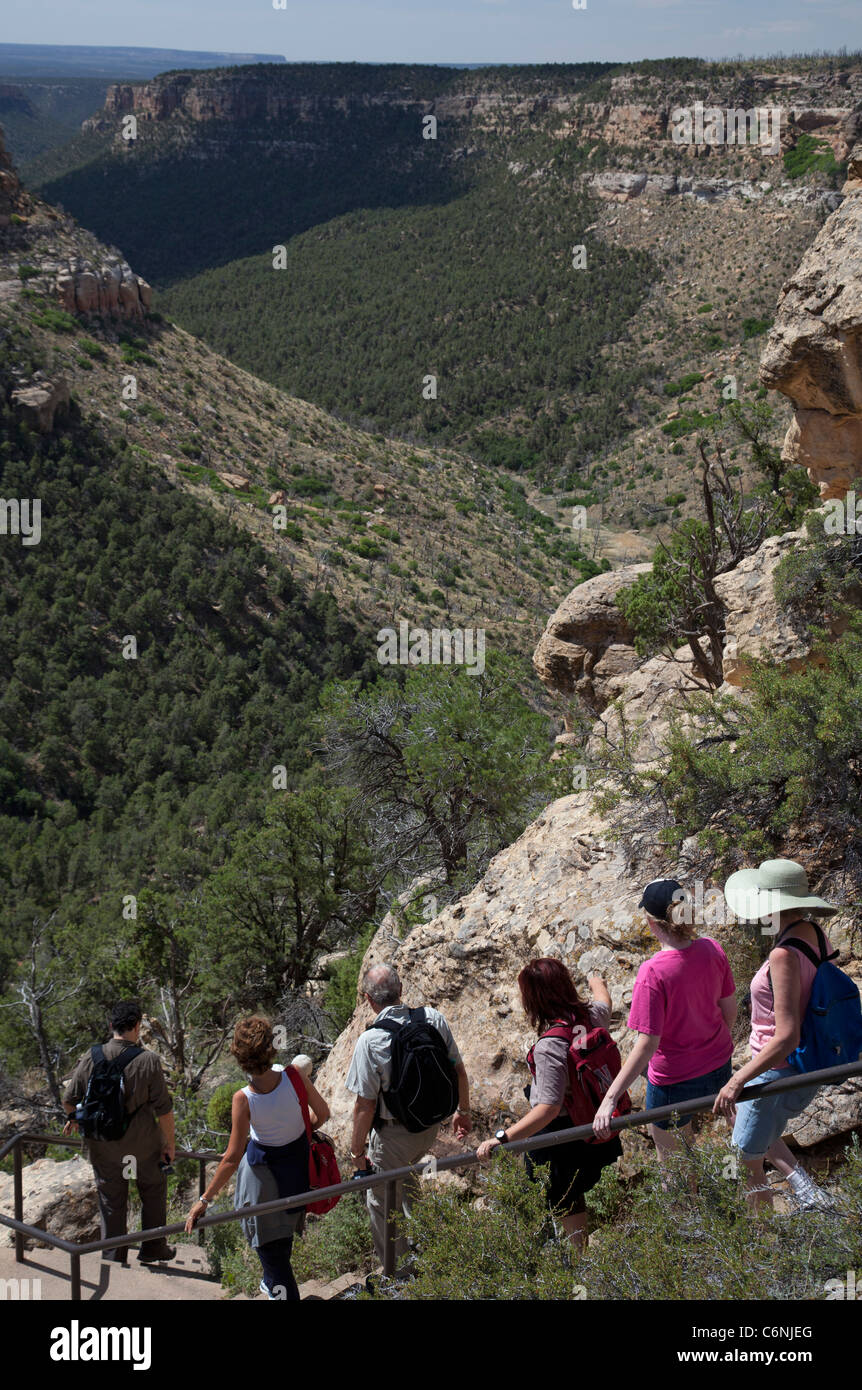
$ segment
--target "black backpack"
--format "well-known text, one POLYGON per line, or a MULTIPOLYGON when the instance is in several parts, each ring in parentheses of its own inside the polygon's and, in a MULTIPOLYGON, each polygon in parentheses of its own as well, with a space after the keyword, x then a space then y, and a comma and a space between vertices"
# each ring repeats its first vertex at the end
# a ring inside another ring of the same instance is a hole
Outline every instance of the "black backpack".
POLYGON ((458 1107, 458 1083, 455 1068, 448 1056, 448 1049, 441 1035, 428 1021, 424 1009, 409 1009, 409 1019, 401 1022, 390 1019, 379 1020, 369 1026, 387 1031, 392 1036, 390 1089, 383 1093, 383 1098, 395 1121, 411 1132, 417 1133, 449 1118, 458 1107))
POLYGON ((132 1116, 126 1109, 126 1092, 123 1072, 128 1063, 144 1051, 140 1046, 131 1045, 111 1061, 106 1058, 101 1045, 94 1045, 91 1050, 93 1065, 83 1102, 77 1106, 75 1117, 83 1137, 100 1141, 121 1139, 128 1129, 132 1116))

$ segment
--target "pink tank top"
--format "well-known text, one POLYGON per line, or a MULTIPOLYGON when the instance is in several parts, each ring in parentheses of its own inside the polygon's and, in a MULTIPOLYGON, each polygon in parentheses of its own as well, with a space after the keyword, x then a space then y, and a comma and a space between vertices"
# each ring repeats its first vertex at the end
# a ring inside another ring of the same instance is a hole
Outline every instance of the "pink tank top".
MULTIPOLYGON (((752 1024, 750 1042, 752 1056, 756 1056, 775 1034, 774 1002, 769 973, 769 963, 767 959, 756 973, 751 984, 752 1024)), ((799 968, 800 991, 799 1001, 800 1021, 807 1010, 817 969, 802 952, 790 947, 791 953, 799 968)), ((832 951, 831 944, 826 936, 827 950, 832 951)), ((791 929, 787 937, 794 935, 791 929)))

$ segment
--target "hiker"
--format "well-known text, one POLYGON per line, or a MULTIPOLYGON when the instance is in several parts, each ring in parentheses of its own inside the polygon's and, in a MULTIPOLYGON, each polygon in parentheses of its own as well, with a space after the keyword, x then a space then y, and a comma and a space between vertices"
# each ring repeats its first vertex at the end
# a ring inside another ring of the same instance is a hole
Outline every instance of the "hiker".
MULTIPOLYGON (((309 1141, 299 1090, 302 1086, 313 1129, 325 1123, 331 1111, 303 1070, 272 1066, 276 1051, 272 1026, 266 1018, 254 1015, 237 1022, 230 1051, 250 1083, 236 1091, 232 1097, 230 1141, 203 1195, 192 1205, 184 1227, 188 1234, 238 1169, 234 1203, 237 1210, 309 1190, 309 1141)), ((300 1296, 291 1264, 293 1238, 305 1208, 241 1218, 245 1237, 256 1251, 262 1267, 260 1290, 271 1301, 299 1301, 300 1296)))
MULTIPOLYGON (((102 1239, 126 1234, 129 1176, 134 1175, 141 1203, 141 1229, 155 1229, 167 1225, 167 1171, 175 1156, 175 1129, 172 1103, 158 1055, 139 1046, 143 1013, 137 1002, 118 1002, 111 1014, 111 1040, 93 1047, 78 1061, 61 1100, 68 1118, 63 1133, 69 1135, 75 1128, 82 1134, 95 1175, 102 1239)), ((138 1257, 142 1264, 156 1264, 174 1259, 176 1251, 162 1238, 142 1242, 138 1257)), ((103 1251, 103 1259, 128 1264, 128 1246, 103 1251)))
MULTIPOLYGON (((570 1052, 585 1035, 584 1030, 606 1029, 610 1018, 611 999, 601 976, 592 973, 587 981, 593 1001, 582 1000, 569 971, 559 959, 543 958, 530 961, 517 976, 523 1010, 540 1036, 527 1056, 534 1081, 525 1090, 531 1109, 529 1113, 478 1146, 477 1156, 486 1162, 497 1147, 538 1134, 546 1134, 572 1128, 584 1117, 575 1117, 567 1107, 573 1103, 570 1052)), ((538 1179, 537 1167, 549 1165, 548 1204, 560 1216, 562 1225, 575 1251, 586 1244, 587 1226, 585 1195, 599 1181, 603 1169, 622 1155, 622 1146, 616 1134, 602 1144, 580 1140, 526 1153, 526 1167, 530 1178, 538 1179)), ((614 1064, 619 1067, 619 1056, 608 1035, 607 1039, 616 1055, 614 1064)))
POLYGON ((772 1205, 773 1193, 766 1183, 763 1160, 767 1159, 787 1179, 799 1210, 825 1209, 831 1204, 827 1193, 810 1178, 781 1138, 790 1120, 809 1107, 819 1088, 813 1085, 736 1104, 743 1086, 756 1078, 759 1084, 798 1074, 786 1059, 799 1045, 802 1026, 820 963, 833 954, 830 942, 813 918, 833 916, 839 908, 810 893, 805 869, 793 860, 766 860, 756 869, 740 870, 728 878, 724 891, 727 904, 740 920, 764 920, 768 915, 777 931, 775 945, 751 981, 751 1060, 741 1067, 722 1088, 715 1102, 714 1111, 735 1119, 732 1140, 745 1165, 749 1200, 753 1207, 772 1205))
MULTIPOLYGON (((368 968, 361 983, 361 996, 375 1017, 357 1041, 345 1085, 355 1096, 350 1155, 357 1174, 394 1169, 416 1163, 434 1145, 441 1123, 454 1115, 454 1137, 463 1139, 471 1129, 468 1075, 446 1019, 432 1006, 411 1010, 401 1002, 402 986, 394 967, 382 964, 368 968)), ((384 1250, 383 1185, 366 1190, 373 1241, 378 1258, 382 1263, 384 1250)), ((408 1219, 416 1193, 416 1182, 397 1183, 393 1211, 400 1207, 408 1219)), ((407 1253, 406 1236, 400 1230, 395 1236, 396 1273, 401 1269, 407 1253)))
MULTIPOLYGON (((649 928, 661 948, 640 966, 634 986, 627 1025, 639 1035, 618 1076, 613 1082, 594 1120, 594 1130, 600 1137, 610 1133, 609 1123, 616 1098, 647 1068, 646 1109, 651 1109, 715 1094, 731 1077, 732 1032, 738 1009, 734 980, 725 952, 714 938, 697 935, 690 896, 675 879, 657 879, 646 885, 638 906, 645 911, 649 928)), ((660 1163, 665 1164, 672 1152, 691 1141, 691 1121, 680 1116, 651 1123, 649 1129, 660 1163)))

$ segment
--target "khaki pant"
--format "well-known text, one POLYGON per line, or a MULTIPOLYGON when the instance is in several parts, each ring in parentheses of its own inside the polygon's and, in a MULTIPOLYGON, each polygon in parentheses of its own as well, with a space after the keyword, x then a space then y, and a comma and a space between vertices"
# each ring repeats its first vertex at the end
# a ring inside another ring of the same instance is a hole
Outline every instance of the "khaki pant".
MULTIPOLYGON (((387 1122, 381 1130, 372 1130, 368 1154, 373 1167, 381 1172, 415 1164, 431 1148, 437 1137, 439 1124, 418 1133, 412 1133, 402 1126, 387 1122)), ((382 1262, 384 1253, 384 1196, 385 1188, 383 1184, 367 1190, 367 1201, 374 1244, 378 1259, 382 1262)), ((415 1178, 396 1184, 393 1214, 400 1208, 408 1219, 418 1190, 418 1180, 415 1178)), ((399 1269, 407 1254, 407 1241, 404 1233, 398 1232, 395 1238, 395 1269, 399 1269)))
MULTIPOLYGON (((161 1130, 150 1112, 139 1112, 133 1119, 123 1139, 108 1141, 88 1140, 87 1151, 94 1170, 100 1216, 101 1239, 126 1234, 129 1184, 129 1174, 134 1177, 141 1203, 141 1229, 150 1229, 166 1225, 167 1179, 158 1167, 162 1152, 161 1130)), ((141 1243, 141 1255, 153 1257, 165 1248, 166 1240, 162 1238, 141 1243)), ((125 1259, 128 1247, 119 1247, 102 1253, 106 1259, 125 1259)))

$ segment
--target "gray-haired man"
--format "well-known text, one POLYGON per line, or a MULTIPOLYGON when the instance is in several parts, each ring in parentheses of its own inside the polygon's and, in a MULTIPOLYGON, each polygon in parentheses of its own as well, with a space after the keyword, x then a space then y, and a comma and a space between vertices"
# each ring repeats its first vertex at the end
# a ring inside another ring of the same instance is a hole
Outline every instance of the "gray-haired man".
MULTIPOLYGON (((384 1098, 392 1083, 391 1055, 393 1040, 392 1032, 377 1025, 385 1021, 391 1025, 406 1025, 410 1019, 410 1011, 401 1001, 401 982, 393 967, 379 964, 368 969, 361 984, 363 998, 374 1014, 374 1023, 361 1034, 355 1048, 346 1083, 348 1089, 356 1095, 350 1155, 359 1172, 373 1168, 382 1172, 416 1163, 436 1141, 440 1122, 415 1133, 395 1120, 384 1098)), ((438 1010, 426 1005, 424 1011, 426 1021, 441 1037, 457 1079, 458 1104, 453 1127, 456 1138, 463 1138, 470 1132, 469 1085, 466 1070, 448 1024, 438 1010)), ((378 1258, 382 1261, 384 1245, 383 1186, 368 1189, 367 1198, 372 1234, 378 1258)), ((415 1197, 415 1185, 408 1182, 396 1186, 395 1211, 400 1206, 408 1217, 415 1197)), ((406 1237, 400 1232, 395 1239, 396 1269, 407 1254, 406 1237)))

